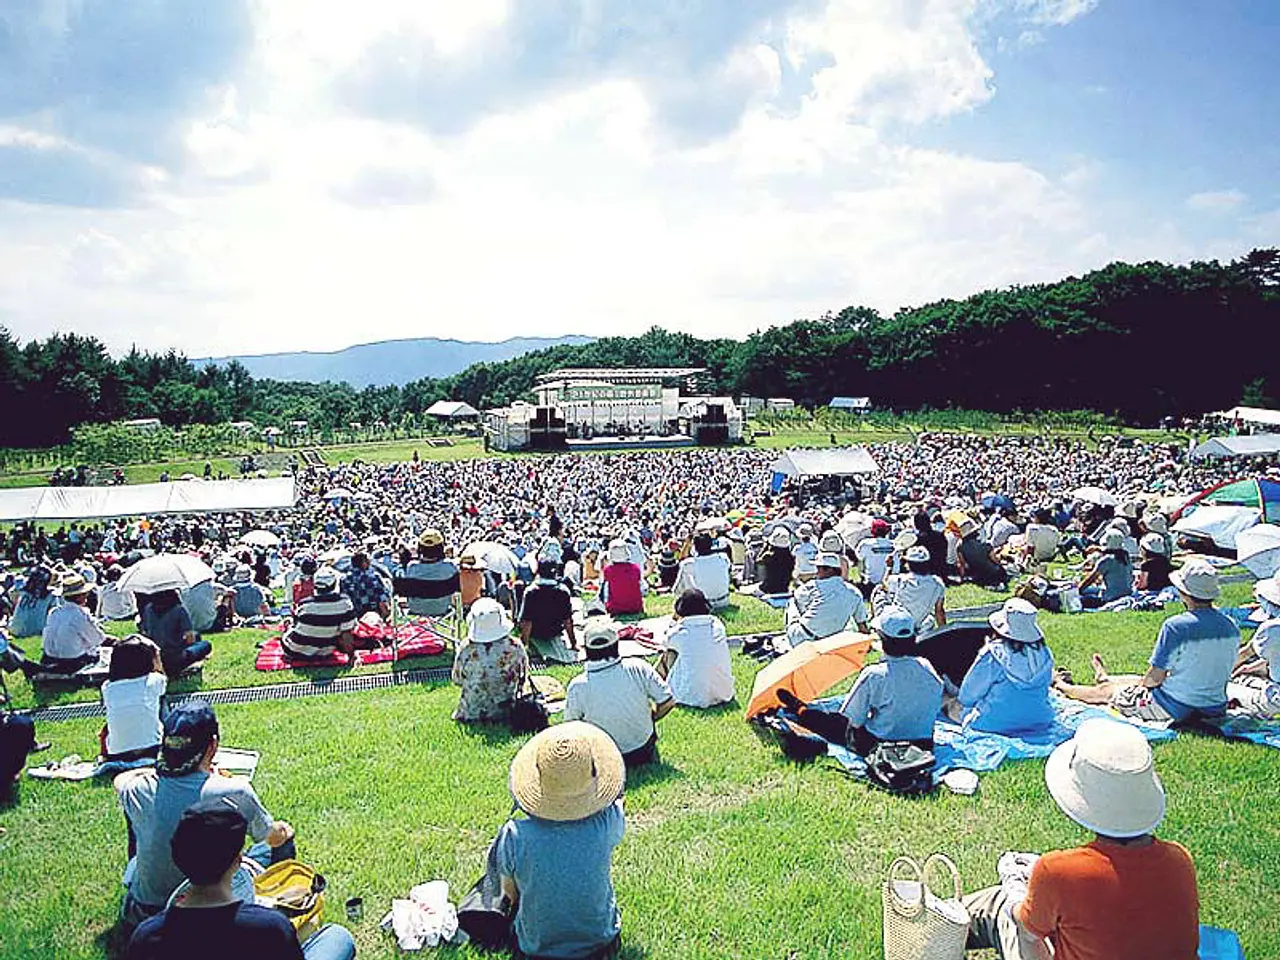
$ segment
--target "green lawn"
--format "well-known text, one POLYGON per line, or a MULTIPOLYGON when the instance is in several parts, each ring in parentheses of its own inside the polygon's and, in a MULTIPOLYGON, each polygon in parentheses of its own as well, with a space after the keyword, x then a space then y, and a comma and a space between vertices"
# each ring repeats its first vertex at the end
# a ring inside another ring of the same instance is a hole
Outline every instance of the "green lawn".
MULTIPOLYGON (((614 864, 627 958, 867 958, 880 956, 879 882, 894 855, 944 850, 956 860, 968 887, 993 882, 995 859, 1006 849, 1041 850, 1077 843, 1084 835, 1057 812, 1042 786, 1042 762, 1014 763, 984 777, 978 796, 905 801, 872 791, 822 763, 798 767, 760 743, 734 707, 702 713, 680 709, 661 724, 663 764, 631 779, 627 791, 628 831, 614 864)), ((329 877, 328 916, 339 921, 347 896, 363 895, 367 914, 355 930, 362 958, 394 958, 393 940, 375 926, 392 899, 428 878, 447 878, 456 898, 479 873, 488 840, 509 811, 505 770, 524 738, 461 728, 449 719, 457 693, 442 685, 219 708, 226 743, 264 752, 255 786, 272 812, 297 826, 301 854, 329 877)), ((25 782, 17 805, 0 811, 0 900, 0 957, 101 958, 120 896, 118 881, 124 862, 124 831, 107 785, 25 782)), ((1199 866, 1204 921, 1240 931, 1250 958, 1280 957, 1280 914, 1274 894, 1280 851, 1280 754, 1260 747, 1185 736, 1156 748, 1157 763, 1171 800, 1163 835, 1186 844, 1199 866)), ((1160 614, 1044 616, 1045 629, 1059 661, 1084 675, 1091 651, 1102 650, 1117 670, 1139 670, 1151 646, 1160 614)), ((43 725, 40 736, 53 740, 52 756, 91 752, 100 720, 43 725)), ((218 651, 227 668, 204 679, 242 683, 246 677, 222 648, 249 642, 235 634, 218 651)), ((740 705, 747 698, 757 663, 735 654, 740 705)), ((744 605, 733 625, 762 622, 767 616, 744 605)), ((1232 585, 1225 599, 1240 603, 1248 586, 1232 585)), ((473 957, 467 948, 445 956, 473 957)))

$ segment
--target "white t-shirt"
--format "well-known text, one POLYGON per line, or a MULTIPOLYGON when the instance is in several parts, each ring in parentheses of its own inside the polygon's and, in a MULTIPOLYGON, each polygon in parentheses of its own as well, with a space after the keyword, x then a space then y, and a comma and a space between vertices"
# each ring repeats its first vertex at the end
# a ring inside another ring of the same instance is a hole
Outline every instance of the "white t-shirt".
POLYGON ((1035 559, 1042 562, 1052 560, 1056 554, 1061 540, 1061 535, 1057 528, 1050 525, 1033 523, 1028 525, 1025 535, 1027 543, 1031 545, 1034 550, 1035 559))
POLYGON ((49 657, 70 660, 96 652, 105 638, 105 634, 83 607, 74 603, 65 603, 51 610, 46 621, 42 637, 42 646, 44 654, 49 657))
POLYGON ((887 573, 888 562, 894 551, 893 542, 883 537, 871 537, 861 541, 856 547, 855 554, 861 566, 864 579, 871 584, 879 584, 884 580, 887 573))
POLYGON ((115 583, 107 583, 102 587, 99 599, 98 613, 103 619, 112 621, 132 619, 137 613, 137 607, 134 594, 126 591, 121 591, 115 583))
POLYGON ((107 751, 111 754, 119 754, 155 746, 162 740, 162 726, 160 720, 160 704, 167 685, 165 675, 150 673, 145 676, 128 680, 106 681, 101 688, 107 715, 107 751))
POLYGON ((689 557, 682 561, 673 592, 677 596, 686 589, 699 588, 710 603, 720 605, 727 603, 730 590, 730 566, 728 558, 719 552, 708 555, 689 557))
POLYGON ((668 677, 668 682, 677 703, 694 707, 708 707, 733 700, 735 689, 725 628, 719 619, 712 615, 696 615, 683 618, 674 624, 667 637, 667 648, 677 653, 678 657, 668 677))
POLYGON ((603 661, 587 661, 585 672, 572 680, 568 685, 563 720, 584 720, 602 729, 612 737, 621 752, 625 754, 643 747, 655 733, 650 703, 663 703, 672 698, 671 689, 650 665, 639 659, 628 658, 603 661))
POLYGON ((906 573, 891 576, 886 579, 884 586, 886 599, 903 607, 911 614, 918 630, 930 618, 934 615, 937 603, 945 597, 945 586, 938 576, 906 573))

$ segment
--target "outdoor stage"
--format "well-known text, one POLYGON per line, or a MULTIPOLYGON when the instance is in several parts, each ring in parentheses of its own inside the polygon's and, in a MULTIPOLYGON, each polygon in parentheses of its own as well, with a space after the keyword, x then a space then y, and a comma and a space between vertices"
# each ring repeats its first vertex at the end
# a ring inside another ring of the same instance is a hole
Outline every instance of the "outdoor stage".
POLYGON ((567 440, 567 449, 572 452, 645 450, 682 448, 696 446, 696 442, 692 437, 685 435, 671 435, 666 436, 626 437, 607 436, 597 437, 588 440, 574 439, 567 440))

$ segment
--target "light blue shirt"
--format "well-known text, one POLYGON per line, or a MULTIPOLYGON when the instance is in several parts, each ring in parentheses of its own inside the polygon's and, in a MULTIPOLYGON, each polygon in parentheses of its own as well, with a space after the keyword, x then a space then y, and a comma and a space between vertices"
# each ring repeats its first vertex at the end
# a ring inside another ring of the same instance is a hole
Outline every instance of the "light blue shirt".
POLYGON ((621 922, 610 874, 612 853, 624 836, 625 820, 620 800, 584 820, 561 822, 531 818, 508 821, 497 835, 497 862, 501 874, 514 880, 520 897, 513 926, 521 952, 531 956, 574 958, 584 956, 612 941, 620 932, 621 922))
POLYGON ((1226 689, 1240 644, 1240 634, 1234 623, 1218 609, 1202 608, 1175 615, 1163 623, 1150 662, 1151 666, 1168 671, 1168 676, 1160 686, 1153 689, 1152 696, 1175 719, 1184 719, 1193 712, 1219 713, 1225 710, 1227 700, 1226 689))
POLYGON ((857 589, 841 578, 832 576, 809 581, 797 589, 787 609, 787 637, 793 645, 809 640, 827 637, 845 630, 851 622, 861 624, 867 622, 867 613, 864 599, 857 589))
POLYGON ((965 726, 988 732, 1010 734, 1037 732, 1053 725, 1054 713, 1048 699, 1053 667, 1053 657, 1045 644, 1020 645, 996 639, 984 646, 964 679, 957 699, 967 710, 964 720, 965 726))
POLYGON ((880 740, 913 740, 932 739, 935 720, 942 706, 943 682, 928 662, 918 657, 896 657, 886 656, 883 660, 862 670, 840 709, 852 725, 862 727, 880 740))

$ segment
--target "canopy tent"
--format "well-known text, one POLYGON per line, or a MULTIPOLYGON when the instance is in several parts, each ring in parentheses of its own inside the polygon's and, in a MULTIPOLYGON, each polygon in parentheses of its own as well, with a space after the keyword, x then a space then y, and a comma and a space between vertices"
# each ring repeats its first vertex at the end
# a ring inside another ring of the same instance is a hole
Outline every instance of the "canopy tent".
POLYGON ((879 468, 865 447, 857 446, 845 448, 811 449, 799 449, 787 451, 774 463, 771 489, 775 492, 780 491, 786 478, 802 479, 807 478, 872 474, 879 472, 879 468))
POLYGON ((1237 550, 1236 535, 1258 524, 1260 514, 1258 509, 1244 506, 1212 505, 1198 507, 1178 520, 1172 527, 1173 532, 1203 540, 1209 540, 1223 550, 1237 550))
POLYGON ((1256 456, 1280 454, 1280 434, 1260 434, 1248 436, 1232 436, 1212 438, 1201 443, 1192 450, 1191 455, 1193 459, 1217 458, 1239 456, 1256 456))
POLYGON ((293 477, 282 478, 215 481, 188 481, 104 487, 49 487, 0 490, 0 521, 44 520, 61 521, 185 513, 260 511, 292 507, 297 499, 293 477))
POLYGON ((1280 411, 1263 408, 1239 406, 1220 412, 1213 415, 1222 419, 1275 427, 1280 427, 1280 411))
POLYGON ((435 403, 425 411, 426 415, 450 419, 476 417, 480 415, 479 411, 464 401, 446 401, 442 400, 435 403))
POLYGON ((1247 507, 1256 511, 1264 522, 1280 524, 1280 481, 1267 476, 1260 476, 1227 482, 1207 489, 1190 498, 1182 508, 1172 517, 1175 521, 1195 508, 1210 505, 1247 507))

